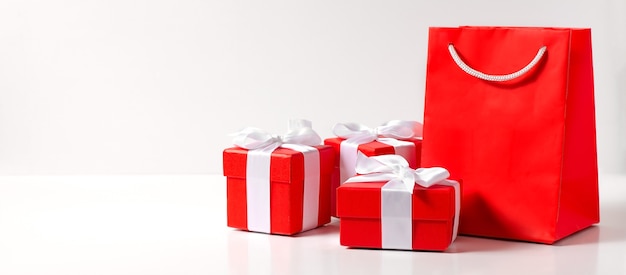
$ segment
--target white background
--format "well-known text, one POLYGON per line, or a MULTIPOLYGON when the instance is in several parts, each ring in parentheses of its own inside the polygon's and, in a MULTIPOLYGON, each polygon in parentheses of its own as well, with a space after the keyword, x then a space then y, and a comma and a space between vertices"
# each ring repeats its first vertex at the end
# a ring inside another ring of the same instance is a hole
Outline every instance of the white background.
POLYGON ((601 172, 626 172, 626 97, 622 94, 626 83, 626 2, 622 0, 529 0, 525 1, 459 0, 420 1, 246 1, 209 1, 205 0, 151 1, 144 0, 62 1, 5 0, 0 2, 0 175, 49 174, 221 174, 221 151, 231 143, 227 134, 246 126, 255 126, 277 133, 285 132, 288 118, 308 118, 323 137, 330 137, 333 123, 353 121, 375 126, 391 119, 422 119, 428 26, 490 25, 591 27, 593 32, 599 161, 601 172))

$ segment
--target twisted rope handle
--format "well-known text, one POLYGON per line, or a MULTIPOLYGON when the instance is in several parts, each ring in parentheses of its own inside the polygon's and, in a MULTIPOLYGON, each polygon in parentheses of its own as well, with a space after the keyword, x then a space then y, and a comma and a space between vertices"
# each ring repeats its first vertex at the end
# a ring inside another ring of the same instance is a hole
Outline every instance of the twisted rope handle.
POLYGON ((492 75, 481 72, 476 70, 472 68, 468 65, 460 58, 455 49, 453 44, 449 43, 448 49, 452 58, 460 69, 470 75, 483 80, 496 82, 500 82, 512 80, 519 77, 523 75, 529 71, 538 64, 541 59, 544 55, 547 49, 547 46, 542 46, 538 51, 536 55, 526 66, 519 70, 515 72, 509 74, 501 75, 492 75))

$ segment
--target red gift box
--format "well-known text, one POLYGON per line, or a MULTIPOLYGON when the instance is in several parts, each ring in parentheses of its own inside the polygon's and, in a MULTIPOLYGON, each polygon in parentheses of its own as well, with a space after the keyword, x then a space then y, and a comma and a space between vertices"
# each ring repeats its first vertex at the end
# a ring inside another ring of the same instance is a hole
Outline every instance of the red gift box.
MULTIPOLYGON (((362 144, 358 146, 357 150, 368 156, 375 156, 391 154, 396 154, 401 155, 407 159, 411 168, 416 168, 420 167, 420 163, 422 146, 422 139, 412 138, 411 139, 399 141, 403 144, 395 146, 384 143, 377 140, 362 144)), ((336 190, 345 179, 341 178, 340 164, 341 148, 341 143, 347 139, 337 137, 335 138, 329 138, 324 140, 324 144, 332 146, 335 152, 335 158, 330 188, 331 192, 330 198, 331 202, 330 210, 331 215, 336 216, 336 190)))
POLYGON ((340 220, 340 243, 345 246, 371 248, 443 251, 453 242, 457 234, 460 205, 460 185, 457 181, 447 180, 449 173, 445 168, 439 167, 411 169, 404 157, 397 155, 386 155, 367 157, 363 153, 358 153, 355 171, 359 174, 348 179, 337 190, 337 213, 340 220))
MULTIPOLYGON (((284 148, 277 148, 271 153, 270 168, 270 188, 269 192, 270 198, 270 230, 270 234, 292 235, 303 231, 303 212, 305 171, 304 156, 302 152, 284 148)), ((223 151, 223 171, 227 179, 227 226, 244 230, 249 230, 248 224, 246 178, 248 150, 234 146, 223 151)), ((317 227, 330 222, 330 195, 329 191, 330 185, 330 178, 334 161, 334 152, 331 146, 312 146, 319 151, 319 197, 317 227)))
MULTIPOLYGON (((340 242, 342 246, 367 248, 384 248, 382 243, 381 200, 381 189, 387 182, 354 182, 342 184, 337 190, 337 214, 340 219, 340 242)), ((441 185, 435 185, 428 188, 416 185, 411 197, 412 215, 412 243, 410 247, 414 250, 445 251, 455 238, 455 207, 460 207, 455 202, 455 190, 453 186, 441 185)))

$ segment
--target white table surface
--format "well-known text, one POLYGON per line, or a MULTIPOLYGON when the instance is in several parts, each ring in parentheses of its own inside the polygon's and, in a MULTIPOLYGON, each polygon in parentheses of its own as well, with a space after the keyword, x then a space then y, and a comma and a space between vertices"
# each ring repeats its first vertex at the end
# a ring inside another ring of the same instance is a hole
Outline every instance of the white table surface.
POLYGON ((220 175, 205 176, 104 176, 0 177, 0 275, 38 274, 286 274, 577 274, 626 274, 626 176, 604 175, 600 177, 601 223, 552 245, 504 241, 460 236, 445 253, 351 249, 338 245, 338 219, 322 228, 303 233, 295 237, 275 236, 234 230, 226 227, 225 200, 225 179, 220 175))

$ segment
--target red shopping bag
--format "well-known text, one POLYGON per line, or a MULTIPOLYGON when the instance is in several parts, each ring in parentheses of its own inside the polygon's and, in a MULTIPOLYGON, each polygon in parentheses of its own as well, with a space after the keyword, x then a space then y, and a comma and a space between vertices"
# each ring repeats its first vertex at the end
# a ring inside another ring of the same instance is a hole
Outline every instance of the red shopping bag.
POLYGON ((449 170, 452 178, 462 179, 464 183, 459 229, 460 234, 529 241, 549 244, 599 222, 599 214, 593 77, 590 29, 501 27, 462 27, 458 28, 430 28, 429 36, 424 121, 422 163, 423 167, 442 166, 449 170))

